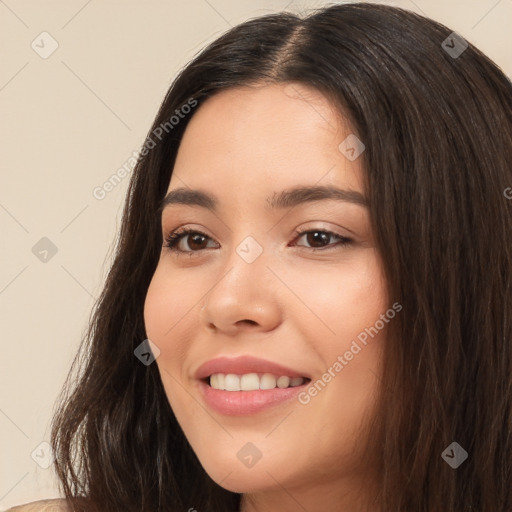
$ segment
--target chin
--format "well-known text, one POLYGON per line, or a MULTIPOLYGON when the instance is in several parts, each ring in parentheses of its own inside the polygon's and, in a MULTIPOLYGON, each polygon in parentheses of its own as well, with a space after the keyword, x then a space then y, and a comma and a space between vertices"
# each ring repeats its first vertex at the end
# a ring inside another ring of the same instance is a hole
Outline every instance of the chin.
POLYGON ((210 453, 207 459, 199 459, 202 466, 209 476, 213 480, 220 486, 229 491, 236 493, 246 493, 260 491, 275 486, 276 480, 282 482, 285 478, 278 469, 270 467, 261 460, 254 466, 250 468, 246 467, 241 463, 234 463, 232 459, 221 458, 220 453, 218 458, 212 458, 210 453))
POLYGON ((271 488, 275 481, 269 474, 261 470, 255 472, 249 469, 242 471, 235 471, 230 475, 226 477, 226 472, 223 476, 219 474, 210 475, 213 480, 221 487, 231 492, 243 494, 244 493, 252 493, 262 491, 266 489, 271 488), (214 476, 219 478, 213 478, 214 476))

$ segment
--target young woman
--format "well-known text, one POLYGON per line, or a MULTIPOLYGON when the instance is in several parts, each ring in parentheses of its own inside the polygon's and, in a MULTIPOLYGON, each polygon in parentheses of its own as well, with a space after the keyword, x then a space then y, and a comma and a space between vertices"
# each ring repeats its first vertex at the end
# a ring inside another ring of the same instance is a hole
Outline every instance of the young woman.
POLYGON ((269 15, 240 24, 211 44, 181 72, 169 91, 151 129, 131 179, 116 256, 75 368, 79 379, 70 393, 67 387, 51 430, 57 470, 70 510, 124 511, 271 512, 277 511, 504 512, 512 509, 512 193, 512 85, 502 71, 477 49, 441 24, 398 8, 366 3, 329 6, 302 19, 290 14, 269 15))

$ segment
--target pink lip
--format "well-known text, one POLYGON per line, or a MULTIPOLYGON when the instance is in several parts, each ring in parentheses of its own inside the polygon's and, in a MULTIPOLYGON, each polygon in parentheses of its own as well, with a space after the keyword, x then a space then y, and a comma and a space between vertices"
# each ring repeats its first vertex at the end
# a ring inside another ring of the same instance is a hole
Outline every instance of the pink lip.
POLYGON ((235 358, 221 357, 208 361, 199 367, 195 374, 196 378, 202 380, 216 373, 230 374, 236 374, 240 375, 250 373, 271 373, 277 376, 300 377, 311 378, 306 374, 301 372, 278 364, 276 363, 246 355, 247 356, 240 356, 235 358))
POLYGON ((248 356, 241 356, 236 358, 221 357, 209 361, 200 366, 194 375, 198 379, 201 393, 207 405, 212 409, 221 414, 238 416, 255 414, 263 410, 290 400, 298 395, 310 382, 310 377, 304 373, 295 370, 272 362, 248 356), (299 386, 266 390, 240 391, 228 391, 215 389, 210 386, 207 378, 216 373, 226 374, 230 373, 240 375, 250 373, 271 373, 277 376, 302 377, 309 379, 299 386))
POLYGON ((309 385, 309 380, 299 386, 284 388, 276 388, 269 390, 239 391, 232 391, 218 390, 210 387, 208 383, 201 380, 199 383, 201 393, 207 405, 212 409, 220 414, 234 416, 252 415, 271 407, 281 404, 294 398, 309 385))

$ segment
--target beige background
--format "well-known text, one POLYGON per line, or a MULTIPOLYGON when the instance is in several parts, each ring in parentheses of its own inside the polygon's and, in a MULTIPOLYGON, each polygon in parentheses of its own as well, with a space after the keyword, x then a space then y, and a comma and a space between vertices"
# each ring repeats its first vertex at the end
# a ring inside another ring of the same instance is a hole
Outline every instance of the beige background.
MULTIPOLYGON (((158 0, 76 0, 46 1, 0 0, 0 137, 1 143, 0 222, 0 313, 2 333, 0 371, 0 511, 19 503, 59 496, 52 467, 42 469, 30 455, 43 464, 49 453, 42 443, 49 440, 49 422, 55 400, 72 361, 95 298, 99 295, 120 219, 122 203, 128 185, 128 177, 100 201, 93 196, 93 189, 103 184, 140 147, 168 87, 178 70, 199 50, 231 26, 254 16, 285 9, 296 12, 328 3, 320 1, 260 0, 158 0), (43 263, 31 250, 42 237, 48 237, 58 250, 43 263), (49 36, 37 37, 45 30, 58 42, 58 49, 45 60, 31 48, 32 40, 40 52, 51 49, 49 36)), ((512 76, 512 0, 447 1, 443 0, 400 0, 382 3, 400 6, 423 14, 442 22, 478 46, 512 76)))

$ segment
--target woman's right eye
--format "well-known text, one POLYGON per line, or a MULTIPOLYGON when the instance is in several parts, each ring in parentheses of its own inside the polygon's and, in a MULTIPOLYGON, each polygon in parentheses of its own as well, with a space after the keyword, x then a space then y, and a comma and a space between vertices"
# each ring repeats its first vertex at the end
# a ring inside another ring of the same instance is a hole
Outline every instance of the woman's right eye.
POLYGON ((177 253, 187 253, 191 255, 205 249, 204 242, 209 239, 211 240, 209 236, 200 231, 191 229, 185 229, 172 232, 167 236, 165 245, 168 249, 177 253), (183 249, 187 244, 190 250, 183 249))

